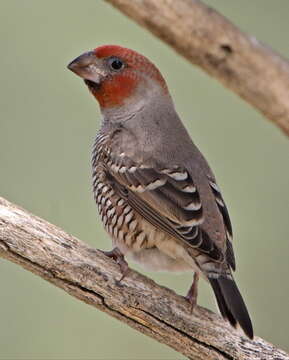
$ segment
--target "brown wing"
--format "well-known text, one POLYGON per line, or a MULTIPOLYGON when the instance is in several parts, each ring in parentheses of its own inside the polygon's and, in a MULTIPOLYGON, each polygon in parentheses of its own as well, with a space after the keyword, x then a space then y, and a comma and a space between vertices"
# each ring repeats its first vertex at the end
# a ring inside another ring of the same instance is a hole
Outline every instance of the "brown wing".
POLYGON ((121 196, 127 200, 131 207, 145 218, 149 222, 158 228, 191 246, 207 254, 213 259, 217 261, 223 261, 223 256, 222 251, 217 247, 205 232, 203 232, 200 226, 204 220, 202 205, 198 191, 188 171, 184 168, 177 166, 170 169, 161 167, 155 168, 143 165, 139 166, 125 156, 115 158, 111 157, 107 162, 108 177, 110 178, 112 184, 121 196))
POLYGON ((222 196, 219 188, 214 179, 210 178, 209 179, 209 183, 210 185, 216 201, 218 208, 222 215, 226 231, 227 238, 226 243, 226 259, 228 263, 234 271, 236 269, 235 258, 233 250, 232 242, 233 234, 232 227, 228 211, 225 203, 222 196))

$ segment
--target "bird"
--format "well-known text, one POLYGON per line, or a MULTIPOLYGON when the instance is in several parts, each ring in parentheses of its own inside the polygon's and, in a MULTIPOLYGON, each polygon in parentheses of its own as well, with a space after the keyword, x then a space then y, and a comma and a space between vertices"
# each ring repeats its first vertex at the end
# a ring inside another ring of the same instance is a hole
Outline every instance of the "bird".
POLYGON ((248 311, 232 274, 236 267, 232 241, 232 227, 227 207, 210 166, 191 138, 177 113, 166 82, 158 69, 148 58, 133 50, 117 45, 102 45, 77 57, 68 65, 68 69, 83 79, 90 92, 99 103, 102 119, 101 126, 95 138, 92 154, 92 170, 93 192, 100 216, 105 228, 112 240, 113 250, 104 252, 119 264, 123 279, 129 271, 127 259, 134 261, 146 269, 154 271, 182 272, 189 271, 193 273, 193 281, 186 297, 193 309, 197 302, 198 284, 200 276, 211 284, 222 317, 234 327, 240 326, 247 338, 253 339, 253 327, 248 311))

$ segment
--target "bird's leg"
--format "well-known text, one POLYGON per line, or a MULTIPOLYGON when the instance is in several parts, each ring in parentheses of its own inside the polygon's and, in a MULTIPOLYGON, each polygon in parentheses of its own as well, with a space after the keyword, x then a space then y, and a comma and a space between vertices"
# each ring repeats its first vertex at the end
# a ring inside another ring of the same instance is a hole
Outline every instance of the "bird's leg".
POLYGON ((120 282, 125 278, 129 271, 129 267, 128 264, 125 259, 123 254, 121 252, 116 246, 113 250, 109 251, 102 251, 103 254, 115 260, 119 266, 122 274, 122 276, 119 281, 120 282))
POLYGON ((193 281, 191 286, 186 296, 185 297, 191 305, 191 312, 193 312, 193 310, 197 302, 198 290, 198 288, 199 274, 196 272, 195 271, 193 281))

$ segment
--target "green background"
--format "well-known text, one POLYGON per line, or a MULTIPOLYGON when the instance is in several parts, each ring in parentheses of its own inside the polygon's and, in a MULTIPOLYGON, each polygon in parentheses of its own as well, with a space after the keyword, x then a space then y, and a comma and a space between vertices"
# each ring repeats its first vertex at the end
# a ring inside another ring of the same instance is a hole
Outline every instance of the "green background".
MULTIPOLYGON (((189 63, 145 30, 135 24, 109 5, 99 0, 51 0, 0 0, 0 39, 1 43, 0 70, 0 183, 1 195, 55 224, 97 248, 110 249, 110 242, 96 215, 96 207, 92 198, 90 174, 90 151, 95 132, 99 126, 99 109, 80 79, 66 69, 67 63, 83 52, 105 43, 119 44, 135 49, 149 57, 159 67, 166 78, 177 108, 194 140, 208 159, 215 172, 230 211, 235 233, 234 243, 237 260, 236 278, 249 308, 257 334, 289 351, 289 323, 288 306, 289 300, 288 263, 289 243, 288 239, 289 183, 289 141, 281 132, 252 108, 217 82, 189 63)), ((172 350, 138 333, 15 265, 0 259, 0 359, 183 359, 172 350)), ((243 29, 283 54, 289 57, 288 23, 289 0, 244 0, 240 1, 218 0, 206 1, 243 29)), ((181 294, 185 293, 191 281, 192 275, 148 274, 161 283, 181 294)), ((213 293, 202 281, 199 300, 200 304, 214 309, 213 293)))

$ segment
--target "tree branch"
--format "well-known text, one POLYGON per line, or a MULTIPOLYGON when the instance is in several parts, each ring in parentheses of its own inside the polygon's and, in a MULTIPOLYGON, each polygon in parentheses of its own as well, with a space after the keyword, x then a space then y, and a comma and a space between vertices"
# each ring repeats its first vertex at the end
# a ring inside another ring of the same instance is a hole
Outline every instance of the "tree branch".
POLYGON ((195 360, 238 359, 270 359, 289 360, 289 355, 263 340, 256 337, 254 341, 249 340, 230 327, 217 315, 206 309, 198 307, 194 310, 194 314, 190 314, 190 306, 183 298, 167 288, 161 287, 151 280, 133 270, 120 284, 118 280, 121 276, 117 265, 100 252, 89 247, 79 240, 69 235, 55 226, 29 213, 4 199, 0 197, 0 256, 18 264, 62 289, 71 295, 103 311, 143 333, 162 343, 166 344, 186 356, 195 360))
POLYGON ((190 62, 199 66, 208 73, 213 76, 252 105, 278 126, 289 136, 289 65, 288 61, 272 50, 259 42, 253 37, 245 34, 224 17, 211 8, 196 0, 106 0, 171 46, 180 54, 187 58, 190 62))

